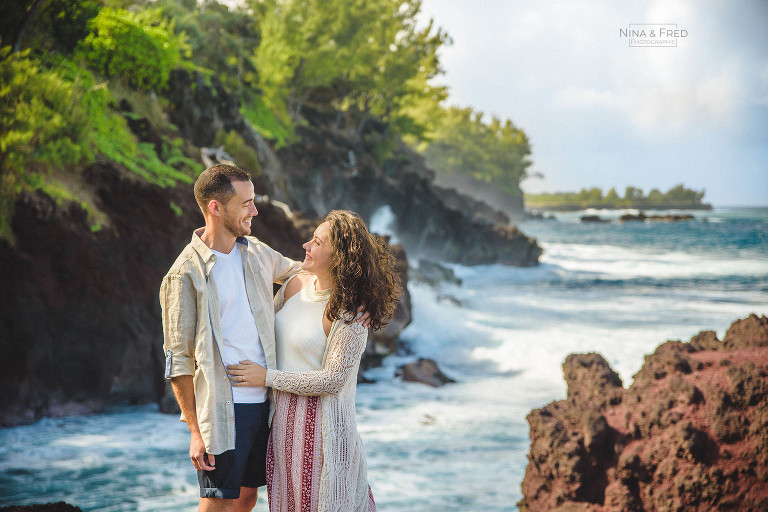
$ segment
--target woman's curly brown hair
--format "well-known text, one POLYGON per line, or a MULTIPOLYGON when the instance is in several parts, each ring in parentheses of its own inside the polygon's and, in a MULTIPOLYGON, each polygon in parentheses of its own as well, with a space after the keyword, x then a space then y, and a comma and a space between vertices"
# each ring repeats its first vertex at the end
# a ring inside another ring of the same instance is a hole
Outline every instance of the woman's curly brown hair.
POLYGON ((399 277, 395 269, 395 261, 384 240, 370 233, 362 220, 356 213, 345 210, 333 210, 325 217, 324 222, 328 222, 332 261, 330 271, 333 289, 328 304, 327 315, 330 320, 341 319, 344 312, 355 313, 361 305, 369 313, 372 329, 377 330, 383 327, 393 315, 400 295, 399 277))

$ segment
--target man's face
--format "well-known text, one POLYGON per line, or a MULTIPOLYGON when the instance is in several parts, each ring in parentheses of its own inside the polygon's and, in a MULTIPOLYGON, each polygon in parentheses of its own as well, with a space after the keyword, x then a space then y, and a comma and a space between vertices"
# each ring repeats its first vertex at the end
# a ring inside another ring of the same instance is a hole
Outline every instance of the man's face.
POLYGON ((236 194, 221 208, 221 217, 223 225, 234 237, 251 235, 251 219, 258 214, 254 201, 255 196, 253 183, 250 181, 233 181, 232 184, 236 194))

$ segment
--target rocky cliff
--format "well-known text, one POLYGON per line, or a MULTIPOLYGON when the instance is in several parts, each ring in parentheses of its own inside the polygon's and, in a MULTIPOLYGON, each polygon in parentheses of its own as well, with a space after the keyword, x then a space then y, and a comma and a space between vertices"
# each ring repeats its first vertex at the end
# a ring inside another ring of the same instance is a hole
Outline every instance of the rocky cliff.
MULTIPOLYGON (((161 279, 195 229, 204 223, 188 184, 164 189, 146 182, 114 162, 102 159, 77 172, 106 220, 98 231, 92 229, 85 211, 76 205, 59 203, 41 192, 20 196, 12 222, 15 246, 0 239, 0 350, 5 356, 0 363, 0 382, 6 391, 0 397, 0 426, 29 422, 42 416, 83 413, 95 410, 110 402, 132 403, 167 402, 167 387, 162 375, 162 336, 157 292, 161 279)), ((290 213, 268 201, 259 205, 260 214, 253 220, 253 234, 291 258, 303 259, 301 243, 307 239, 316 219, 335 207, 358 210, 367 221, 377 208, 388 204, 396 214, 398 231, 406 251, 467 263, 503 262, 520 265, 536 265, 541 249, 514 227, 479 222, 442 202, 431 184, 430 171, 403 145, 380 166, 372 155, 371 139, 352 140, 319 123, 300 129, 301 141, 276 153, 239 113, 237 104, 216 79, 177 69, 170 78, 166 113, 182 137, 194 147, 212 146, 218 133, 235 131, 258 156, 259 169, 251 169, 257 190, 303 211, 290 213)), ((374 365, 383 356, 397 351, 398 334, 410 321, 410 301, 406 292, 394 319, 385 329, 371 337, 363 367, 374 365)), ((143 142, 158 142, 150 121, 133 116, 129 125, 143 142)), ((395 247, 402 278, 407 282, 407 264, 403 247, 395 247)), ((119 106, 124 112, 133 110, 127 99, 119 106)))
MULTIPOLYGON (((376 144, 382 141, 376 136, 356 137, 333 130, 318 116, 309 118, 316 124, 300 130, 302 143, 279 149, 278 154, 293 207, 315 216, 334 208, 351 209, 358 212, 367 222, 379 208, 389 206, 395 216, 393 228, 410 256, 469 264, 501 263, 523 266, 537 265, 542 251, 534 239, 526 236, 513 225, 489 223, 486 213, 479 219, 471 205, 477 202, 467 197, 464 210, 454 206, 458 192, 444 193, 433 182, 434 174, 425 165, 422 157, 400 143, 393 155, 380 164, 375 160, 376 144)), ((497 213, 497 220, 505 219, 497 213)))
POLYGON ((425 164, 423 158, 398 139, 393 141, 387 138, 385 127, 374 120, 369 121, 367 130, 361 134, 333 129, 336 114, 307 106, 303 110, 307 123, 297 128, 299 141, 275 152, 239 113, 236 99, 227 92, 214 77, 207 79, 198 73, 177 70, 170 76, 169 117, 184 136, 198 146, 211 146, 218 131, 235 131, 252 147, 258 150, 262 173, 256 183, 260 190, 310 217, 320 217, 333 208, 350 209, 357 212, 368 222, 379 208, 389 206, 395 215, 394 229, 409 255, 469 264, 500 263, 524 266, 536 265, 542 252, 536 241, 509 224, 505 215, 476 200, 454 191, 448 191, 434 184, 435 174, 425 164), (394 147, 388 157, 377 157, 392 143, 394 147))
POLYGON ((721 341, 713 331, 703 331, 687 342, 667 341, 648 357, 629 388, 624 389, 618 376, 598 353, 569 355, 563 366, 568 398, 529 413, 531 445, 522 489, 524 497, 518 505, 522 512, 545 511, 575 512, 708 511, 717 510, 768 511, 768 318, 753 315, 733 323, 721 341))
MULTIPOLYGON (((2 426, 32 421, 41 416, 90 412, 109 402, 145 403, 159 400, 165 388, 162 372, 162 337, 158 296, 159 282, 195 229, 204 223, 189 185, 164 190, 136 179, 109 162, 98 162, 84 172, 111 224, 92 233, 84 211, 75 205, 61 206, 42 193, 20 199, 12 225, 17 238, 15 248, 0 240, 0 349, 4 354, 0 382, 6 391, 0 398, 2 426), (170 203, 180 208, 177 215, 170 203)), ((303 255, 300 245, 303 236, 281 209, 271 205, 260 205, 260 214, 254 219, 253 232, 267 243, 293 258, 303 255)))

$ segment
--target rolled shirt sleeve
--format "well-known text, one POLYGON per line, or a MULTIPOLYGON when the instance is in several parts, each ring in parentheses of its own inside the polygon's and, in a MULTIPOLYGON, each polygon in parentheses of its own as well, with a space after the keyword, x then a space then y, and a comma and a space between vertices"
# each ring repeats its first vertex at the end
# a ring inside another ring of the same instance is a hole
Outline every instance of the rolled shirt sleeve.
POLYGON ((165 378, 169 379, 175 377, 183 375, 194 375, 195 371, 194 351, 195 347, 195 335, 197 320, 196 295, 189 277, 182 274, 168 274, 163 280, 160 290, 160 298, 164 338, 163 348, 165 355, 165 378))

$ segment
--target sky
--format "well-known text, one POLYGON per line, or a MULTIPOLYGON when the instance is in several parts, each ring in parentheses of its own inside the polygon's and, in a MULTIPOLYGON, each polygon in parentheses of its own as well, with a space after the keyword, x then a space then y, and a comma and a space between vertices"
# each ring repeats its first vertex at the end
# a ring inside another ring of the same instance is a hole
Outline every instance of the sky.
POLYGON ((705 200, 717 206, 768 205, 768 0, 666 0, 644 1, 606 0, 423 0, 422 20, 431 18, 453 38, 453 44, 439 51, 445 74, 436 81, 449 87, 449 104, 469 107, 512 121, 527 133, 532 145, 533 172, 544 176, 523 181, 525 193, 576 191, 585 187, 616 188, 621 195, 627 185, 664 191, 680 183, 697 190, 706 189, 705 200), (665 38, 678 44, 674 47, 636 47, 620 31, 632 24, 645 24, 645 40, 659 41, 658 33, 650 38, 649 30, 661 27, 687 31, 665 38))

